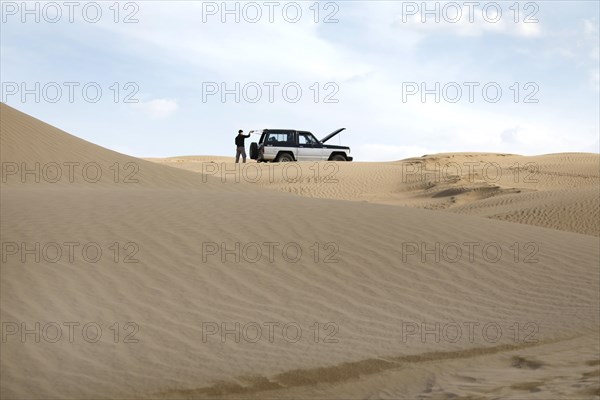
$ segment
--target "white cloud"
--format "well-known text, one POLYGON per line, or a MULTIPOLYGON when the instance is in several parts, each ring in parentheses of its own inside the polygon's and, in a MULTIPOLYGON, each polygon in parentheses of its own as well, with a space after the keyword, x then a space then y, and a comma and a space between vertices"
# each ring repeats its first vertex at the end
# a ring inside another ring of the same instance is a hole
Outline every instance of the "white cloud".
POLYGON ((597 35, 599 32, 599 28, 597 20, 588 19, 584 19, 583 24, 584 22, 584 30, 587 34, 592 35, 597 35))
POLYGON ((183 2, 174 7, 166 8, 163 2, 146 2, 144 6, 144 22, 132 29, 121 24, 106 25, 104 28, 119 32, 138 42, 141 46, 149 46, 150 51, 176 62, 222 77, 236 76, 236 81, 282 81, 291 77, 298 80, 305 78, 315 79, 344 80, 369 71, 368 63, 348 58, 346 52, 319 36, 319 24, 314 24, 308 2, 302 4, 305 17, 296 23, 286 22, 281 16, 281 9, 274 22, 269 24, 266 14, 259 23, 240 22, 220 23, 218 16, 211 17, 207 23, 202 23, 202 14, 198 5, 192 2, 183 2))
POLYGON ((529 37, 537 37, 541 35, 542 33, 541 28, 539 23, 518 23, 520 24, 516 24, 518 28, 517 30, 517 34, 518 36, 529 37))
POLYGON ((583 30, 587 38, 587 44, 593 48, 589 52, 589 59, 591 60, 590 67, 589 76, 592 88, 597 91, 600 91, 600 74, 599 69, 600 67, 599 63, 600 59, 599 34, 599 27, 598 20, 594 18, 595 19, 583 19, 583 30))
POLYGON ((176 101, 171 99, 154 99, 152 100, 138 103, 134 105, 135 108, 141 110, 152 118, 159 119, 164 119, 170 116, 178 109, 178 105, 176 101))
POLYGON ((405 15, 401 14, 397 16, 393 25, 396 27, 402 27, 415 30, 424 34, 438 34, 443 33, 460 37, 477 37, 486 34, 500 34, 528 38, 541 36, 542 32, 539 22, 526 22, 520 21, 515 24, 511 10, 504 10, 502 15, 491 13, 484 15, 480 7, 475 7, 473 14, 469 13, 466 9, 462 11, 462 14, 444 14, 442 11, 436 21, 436 15, 426 14, 420 11, 413 15, 405 15))

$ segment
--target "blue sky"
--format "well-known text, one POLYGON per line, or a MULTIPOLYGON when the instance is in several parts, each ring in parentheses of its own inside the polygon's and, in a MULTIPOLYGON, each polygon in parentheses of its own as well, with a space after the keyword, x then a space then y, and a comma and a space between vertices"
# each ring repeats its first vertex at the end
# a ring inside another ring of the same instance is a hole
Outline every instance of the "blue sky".
POLYGON ((2 101, 86 140, 133 156, 234 155, 233 137, 238 129, 289 128, 308 130, 321 137, 341 126, 348 130, 332 142, 350 145, 356 161, 392 160, 440 152, 471 151, 509 152, 529 155, 570 151, 599 152, 599 1, 478 2, 472 9, 464 2, 426 2, 431 14, 422 15, 424 2, 377 1, 297 2, 226 2, 231 14, 224 14, 224 2, 164 1, 76 2, 69 22, 69 8, 62 2, 27 2, 28 15, 20 2, 2 1, 1 50, 2 101), (89 98, 95 97, 94 86, 103 91, 95 104, 83 97, 82 86, 92 83, 89 98), (439 83, 439 103, 433 93, 421 98, 421 88, 434 90, 439 83), (23 96, 23 87, 35 90, 39 81, 39 102, 33 93, 23 96), (74 82, 73 102, 69 101, 67 82, 74 82), (221 98, 222 85, 234 92, 221 98), (123 101, 126 94, 131 94, 135 104, 123 101), (236 81, 240 100, 235 102, 236 81), (257 87, 263 94, 257 101, 257 87), (116 87, 120 96, 115 102, 116 87))

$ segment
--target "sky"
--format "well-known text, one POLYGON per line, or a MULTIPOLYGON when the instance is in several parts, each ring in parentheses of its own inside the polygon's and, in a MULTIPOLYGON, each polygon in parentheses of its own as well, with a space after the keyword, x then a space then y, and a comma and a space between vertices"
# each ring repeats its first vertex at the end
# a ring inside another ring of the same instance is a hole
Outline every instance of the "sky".
POLYGON ((271 1, 155 1, 39 2, 1 1, 2 19, 0 35, 2 102, 93 143, 136 157, 162 157, 188 155, 235 155, 234 137, 239 129, 285 128, 311 131, 319 138, 340 127, 348 128, 330 143, 350 146, 356 161, 384 161, 444 152, 498 152, 530 155, 563 152, 599 152, 599 146, 599 1, 461 1, 457 2, 347 1, 271 1))

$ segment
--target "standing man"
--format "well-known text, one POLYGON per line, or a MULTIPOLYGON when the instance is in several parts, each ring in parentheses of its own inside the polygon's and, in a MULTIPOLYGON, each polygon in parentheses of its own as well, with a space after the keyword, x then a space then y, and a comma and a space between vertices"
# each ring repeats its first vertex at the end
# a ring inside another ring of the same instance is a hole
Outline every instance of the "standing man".
POLYGON ((243 134, 243 130, 239 130, 237 135, 235 139, 235 143, 237 148, 236 153, 236 163, 239 163, 239 158, 241 153, 243 159, 243 163, 246 163, 245 141, 245 139, 250 137, 251 135, 250 134, 246 135, 243 134))

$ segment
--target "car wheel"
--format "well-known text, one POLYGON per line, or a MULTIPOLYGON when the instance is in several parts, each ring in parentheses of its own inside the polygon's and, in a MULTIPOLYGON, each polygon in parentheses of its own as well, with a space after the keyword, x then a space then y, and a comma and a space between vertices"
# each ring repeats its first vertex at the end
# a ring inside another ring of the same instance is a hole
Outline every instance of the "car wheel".
POLYGON ((250 146, 250 157, 251 159, 256 160, 258 159, 258 145, 256 142, 252 142, 250 146))
POLYGON ((346 158, 342 155, 338 154, 331 156, 331 161, 346 161, 346 158))
POLYGON ((286 153, 281 153, 283 154, 279 154, 276 159, 275 162, 293 162, 294 160, 292 156, 290 154, 286 153))

